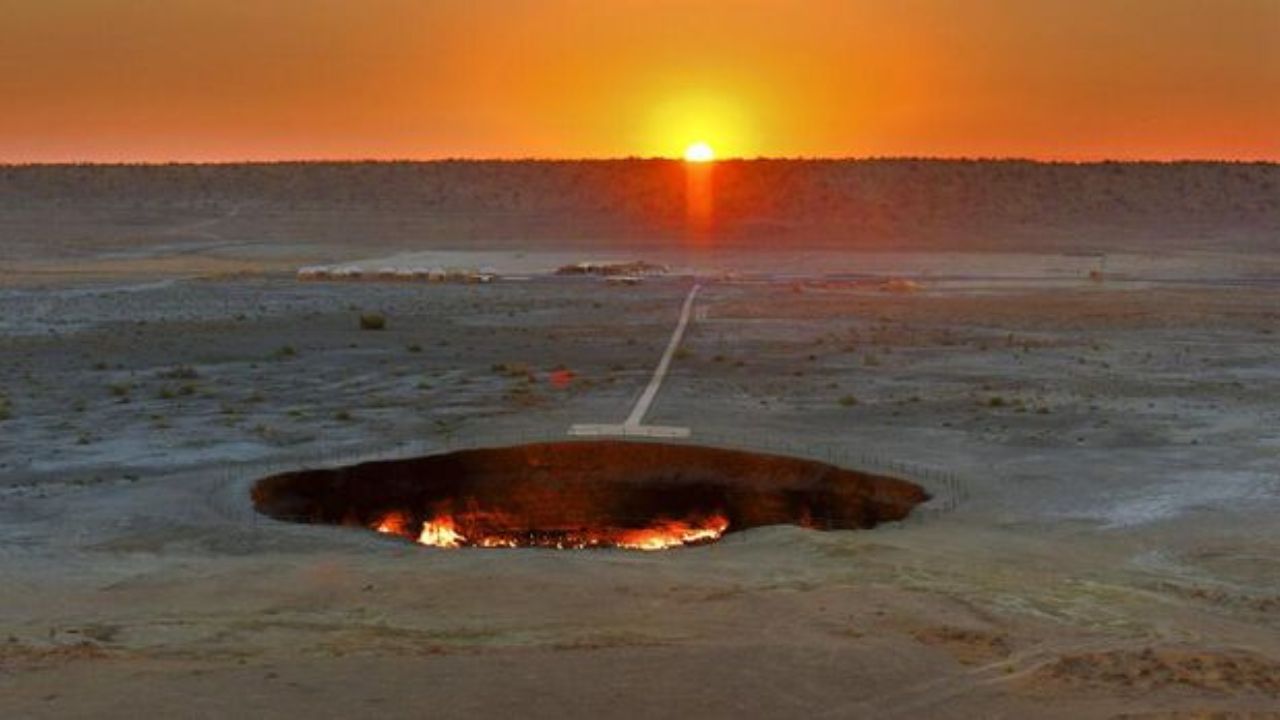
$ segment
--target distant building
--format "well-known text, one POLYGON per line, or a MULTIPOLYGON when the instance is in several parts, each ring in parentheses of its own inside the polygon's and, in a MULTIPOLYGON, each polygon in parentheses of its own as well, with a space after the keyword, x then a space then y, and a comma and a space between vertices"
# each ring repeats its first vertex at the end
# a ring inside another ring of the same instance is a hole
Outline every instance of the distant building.
POLYGON ((670 272, 670 268, 665 265, 651 263, 644 261, 617 262, 613 261, 582 261, 558 268, 555 274, 562 275, 630 276, 639 277, 662 275, 670 272))
POLYGON ((359 280, 383 282, 447 282, 469 284, 479 283, 484 284, 495 282, 500 276, 496 270, 488 267, 479 269, 465 268, 414 267, 404 268, 385 266, 372 273, 366 274, 359 266, 341 266, 337 267, 315 266, 308 266, 299 269, 296 273, 296 278, 301 281, 355 281, 359 280))

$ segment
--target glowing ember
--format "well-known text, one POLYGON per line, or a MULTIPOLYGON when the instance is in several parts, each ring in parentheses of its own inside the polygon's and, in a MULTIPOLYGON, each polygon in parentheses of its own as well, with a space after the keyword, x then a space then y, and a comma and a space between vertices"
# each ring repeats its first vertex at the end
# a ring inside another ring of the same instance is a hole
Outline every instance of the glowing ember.
POLYGON ((409 525, 409 519, 404 513, 392 512, 383 517, 374 527, 377 532, 385 534, 403 535, 407 534, 409 525))
POLYGON ((445 548, 455 548, 460 547, 467 542, 467 538, 457 532, 454 520, 446 515, 423 523, 423 527, 417 541, 421 544, 431 546, 445 548))
POLYGON ((729 528, 729 520, 721 515, 682 520, 658 519, 652 526, 644 528, 601 527, 597 528, 527 528, 512 517, 502 513, 475 511, 457 514, 438 513, 422 524, 421 532, 414 536, 408 514, 396 511, 385 514, 372 528, 379 532, 413 539, 419 544, 440 548, 459 548, 463 547, 498 548, 532 547, 566 549, 617 548, 644 551, 656 551, 709 543, 719 539, 729 528))
POLYGON ((617 536, 614 543, 617 547, 639 550, 650 551, 669 549, 675 547, 711 542, 719 539, 728 527, 728 520, 720 516, 716 516, 700 524, 672 521, 665 521, 654 527, 646 529, 625 531, 617 536))

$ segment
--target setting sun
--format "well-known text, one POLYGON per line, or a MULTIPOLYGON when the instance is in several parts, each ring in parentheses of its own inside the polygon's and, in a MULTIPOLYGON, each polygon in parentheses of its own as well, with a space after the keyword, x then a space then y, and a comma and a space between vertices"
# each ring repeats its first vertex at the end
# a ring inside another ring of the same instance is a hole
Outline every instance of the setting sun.
POLYGON ((687 147, 684 154, 685 160, 689 162, 712 162, 715 158, 715 154, 713 149, 708 143, 699 141, 692 144, 687 147))

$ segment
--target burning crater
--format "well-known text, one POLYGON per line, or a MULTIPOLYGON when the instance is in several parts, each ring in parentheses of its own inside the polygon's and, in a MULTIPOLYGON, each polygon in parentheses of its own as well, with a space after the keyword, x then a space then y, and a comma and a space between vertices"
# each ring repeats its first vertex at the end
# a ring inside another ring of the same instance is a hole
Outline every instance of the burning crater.
POLYGON ((550 443, 467 451, 403 460, 371 462, 343 468, 291 472, 264 478, 255 484, 251 494, 257 510, 279 520, 361 527, 437 547, 507 547, 665 549, 715 542, 726 533, 775 524, 793 524, 820 530, 870 528, 882 522, 901 520, 929 496, 922 488, 906 481, 851 471, 809 460, 695 446, 605 441, 550 443))

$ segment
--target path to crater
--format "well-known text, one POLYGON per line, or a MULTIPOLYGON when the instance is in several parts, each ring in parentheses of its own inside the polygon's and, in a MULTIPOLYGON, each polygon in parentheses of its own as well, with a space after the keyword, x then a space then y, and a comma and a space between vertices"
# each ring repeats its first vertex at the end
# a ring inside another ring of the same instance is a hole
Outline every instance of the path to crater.
POLYGON ((568 434, 575 436, 635 436, 672 438, 689 436, 691 432, 688 427, 654 426, 644 425, 643 420, 648 413, 666 377, 672 360, 681 342, 689 321, 694 302, 701 288, 701 283, 695 283, 685 299, 678 322, 664 354, 660 360, 648 385, 640 396, 627 419, 621 424, 574 424, 568 434))

